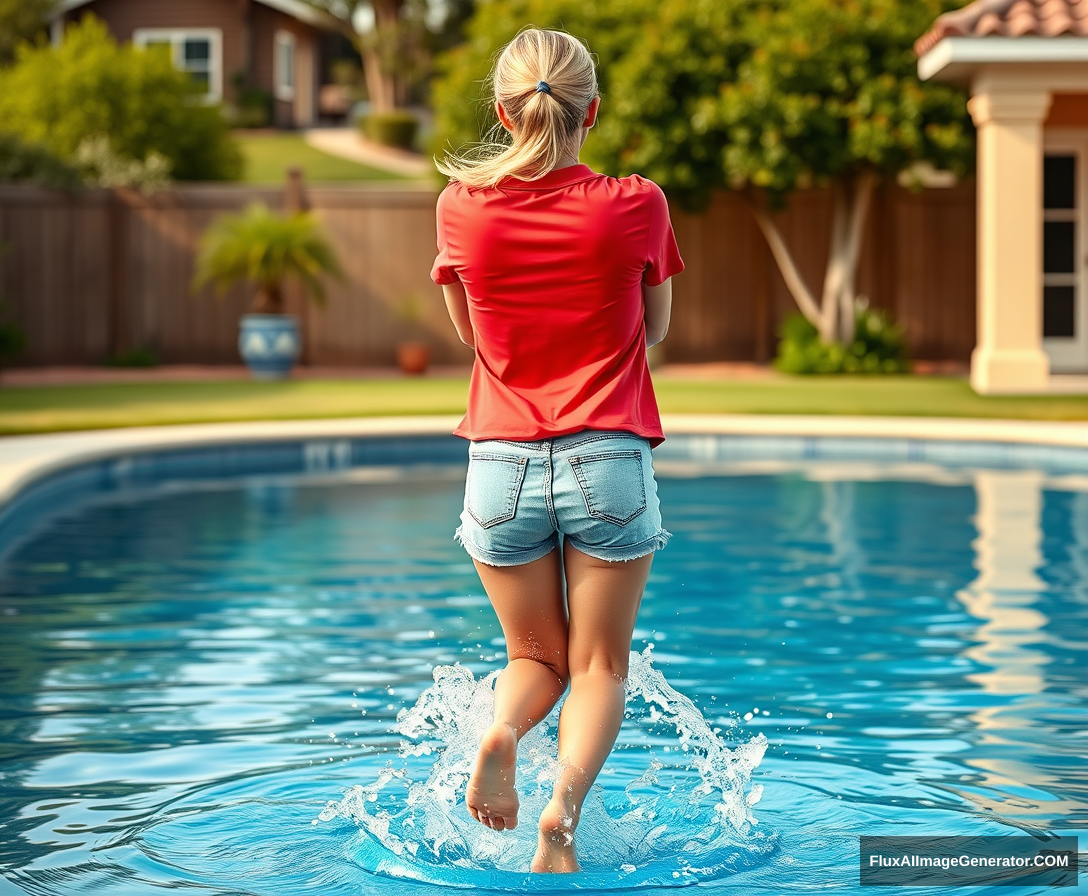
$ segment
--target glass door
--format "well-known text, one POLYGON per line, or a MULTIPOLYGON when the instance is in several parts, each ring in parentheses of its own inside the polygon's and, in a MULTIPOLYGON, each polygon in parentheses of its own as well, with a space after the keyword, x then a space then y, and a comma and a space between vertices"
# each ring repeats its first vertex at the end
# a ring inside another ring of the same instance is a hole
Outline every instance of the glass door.
POLYGON ((1055 131, 1047 133, 1043 172, 1043 344, 1053 372, 1088 372, 1088 284, 1085 279, 1088 266, 1088 242, 1085 235, 1086 179, 1088 156, 1088 132, 1055 131))

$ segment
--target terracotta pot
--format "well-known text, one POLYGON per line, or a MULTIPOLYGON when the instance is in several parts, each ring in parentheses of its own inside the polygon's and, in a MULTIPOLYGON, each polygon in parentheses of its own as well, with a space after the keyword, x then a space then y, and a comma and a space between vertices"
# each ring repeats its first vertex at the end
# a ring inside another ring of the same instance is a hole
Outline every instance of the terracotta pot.
POLYGON ((414 375, 419 375, 425 372, 429 365, 430 357, 430 348, 428 344, 417 342, 402 342, 397 345, 396 354, 399 367, 405 374, 414 375))

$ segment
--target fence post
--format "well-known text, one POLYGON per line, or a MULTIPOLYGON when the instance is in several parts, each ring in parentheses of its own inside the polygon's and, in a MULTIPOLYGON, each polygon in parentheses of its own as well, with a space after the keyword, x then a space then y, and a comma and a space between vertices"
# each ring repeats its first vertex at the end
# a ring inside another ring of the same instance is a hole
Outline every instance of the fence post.
MULTIPOLYGON (((310 313, 310 300, 305 291, 299 284, 285 284, 289 304, 296 305, 300 322, 301 336, 299 363, 308 366, 311 362, 310 313)), ((291 165, 287 170, 284 194, 284 213, 289 216, 304 211, 306 207, 303 168, 291 165)))
POLYGON ((112 357, 121 356, 128 348, 127 256, 127 206, 120 190, 115 187, 109 191, 108 200, 109 300, 109 352, 112 357))

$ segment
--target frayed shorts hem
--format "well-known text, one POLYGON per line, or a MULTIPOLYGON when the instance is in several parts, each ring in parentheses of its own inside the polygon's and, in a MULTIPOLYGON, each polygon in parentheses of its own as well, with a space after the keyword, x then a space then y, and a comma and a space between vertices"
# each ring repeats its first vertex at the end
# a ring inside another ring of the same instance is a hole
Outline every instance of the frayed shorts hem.
POLYGON ((622 562, 636 559, 664 548, 673 535, 663 528, 659 533, 634 545, 618 546, 587 546, 572 538, 566 539, 570 546, 587 555, 608 562, 622 562))
POLYGON ((554 535, 541 544, 521 551, 500 553, 482 549, 465 538, 463 531, 464 527, 460 525, 454 533, 454 538, 464 547, 466 551, 473 559, 490 566, 501 567, 523 565, 545 557, 559 546, 558 537, 554 535))
MULTIPOLYGON (((497 553, 480 548, 466 539, 463 532, 463 527, 458 527, 453 536, 473 559, 490 566, 503 567, 523 565, 540 559, 546 556, 558 547, 558 537, 549 539, 540 545, 521 551, 505 553, 497 553)), ((623 562, 636 559, 664 548, 673 535, 663 528, 659 533, 634 545, 613 546, 609 547, 584 545, 575 539, 564 536, 565 542, 579 551, 597 559, 609 562, 623 562)))

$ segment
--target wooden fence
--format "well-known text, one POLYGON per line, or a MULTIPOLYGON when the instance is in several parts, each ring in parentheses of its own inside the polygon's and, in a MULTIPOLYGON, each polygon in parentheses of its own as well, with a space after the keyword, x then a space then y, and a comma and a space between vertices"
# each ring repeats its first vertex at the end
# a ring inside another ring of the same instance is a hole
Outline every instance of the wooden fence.
MULTIPOLYGON (((71 195, 27 187, 0 187, 0 284, 0 293, 29 338, 19 365, 97 364, 112 354, 135 348, 151 348, 164 363, 237 364, 237 320, 248 308, 249 292, 241 286, 218 298, 210 288, 195 294, 190 289, 198 236, 216 216, 258 200, 282 208, 284 190, 219 185, 186 185, 148 196, 129 191, 94 190, 71 195)), ((314 186, 305 190, 305 204, 319 215, 338 252, 347 276, 343 284, 331 283, 326 307, 306 307, 296 294, 289 303, 302 316, 305 336, 304 363, 336 365, 392 365, 395 343, 420 331, 432 344, 436 364, 468 363, 472 353, 458 342, 428 272, 434 256, 434 190, 394 186, 314 186), (416 293, 424 304, 423 321, 412 325, 397 311, 406 296, 416 293)), ((889 184, 875 194, 858 280, 860 291, 906 326, 911 351, 917 359, 966 361, 975 342, 975 193, 972 185, 913 193, 889 184)), ((722 194, 699 216, 673 209, 673 221, 687 270, 675 279, 673 324, 663 348, 669 362, 772 359, 778 324, 795 307, 749 210, 736 195, 722 194)), ((818 293, 827 253, 830 214, 827 193, 811 191, 796 195, 778 220, 803 274, 818 293)))

